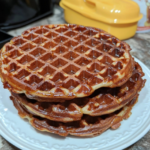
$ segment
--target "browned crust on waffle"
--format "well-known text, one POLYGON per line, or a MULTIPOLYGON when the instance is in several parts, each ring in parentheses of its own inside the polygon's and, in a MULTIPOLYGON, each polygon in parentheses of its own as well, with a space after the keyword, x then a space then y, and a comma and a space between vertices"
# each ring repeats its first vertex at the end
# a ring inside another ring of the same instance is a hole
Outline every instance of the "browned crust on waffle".
POLYGON ((137 97, 125 106, 119 111, 106 116, 93 117, 87 116, 86 115, 82 117, 83 118, 79 121, 72 122, 68 123, 63 123, 59 122, 51 121, 47 119, 36 117, 33 115, 32 115, 19 104, 14 98, 12 98, 14 105, 18 111, 18 114, 23 118, 27 118, 32 126, 36 129, 42 131, 44 131, 57 134, 62 136, 66 136, 69 134, 76 136, 96 136, 102 133, 109 128, 117 129, 120 125, 120 123, 123 119, 127 119, 130 116, 132 108, 137 101, 137 97))
POLYGON ((135 68, 131 77, 125 84, 120 87, 111 89, 112 88, 103 88, 96 91, 91 96, 86 98, 74 99, 70 101, 67 101, 63 103, 57 103, 37 102, 38 101, 28 99, 23 93, 22 95, 18 94, 12 93, 12 96, 32 114, 55 121, 68 122, 79 120, 80 120, 83 115, 83 114, 87 114, 91 116, 98 116, 108 114, 113 112, 123 107, 135 97, 145 85, 145 80, 142 79, 142 78, 144 74, 139 64, 135 62, 135 68))
POLYGON ((60 101, 63 99, 72 99, 76 97, 84 97, 89 95, 97 89, 101 87, 111 87, 111 88, 120 86, 126 82, 131 77, 134 66, 134 62, 129 52, 131 47, 127 44, 99 29, 74 25, 47 25, 30 29, 26 31, 20 36, 14 38, 2 48, 1 57, 1 62, 2 66, 0 72, 3 82, 6 88, 15 93, 25 93, 28 98, 32 99, 48 101, 60 101), (50 54, 52 58, 48 63, 46 59, 50 54), (50 41, 50 50, 46 47, 50 41), (46 69, 50 70, 45 74, 46 69), (74 60, 70 60, 73 56, 74 60), (63 44, 60 43, 63 39, 63 44), (83 49, 83 52, 79 51, 83 49), (93 69, 94 65, 96 69, 93 69))
MULTIPOLYGON (((85 115, 86 114, 93 116, 95 116, 112 113, 113 112, 121 108, 133 99, 141 90, 145 85, 146 79, 142 79, 142 78, 144 75, 144 74, 140 65, 136 62, 135 63, 135 67, 132 75, 129 80, 120 87, 112 89, 105 94, 99 94, 99 95, 91 99, 90 100, 82 109, 85 115), (115 93, 118 89, 119 90, 118 95, 118 97, 116 97, 115 93), (105 97, 109 97, 109 99, 107 98, 105 97), (97 101, 97 106, 96 104, 97 101), (114 96, 112 95, 114 94, 114 96), (113 92, 114 90, 114 93, 113 92), (109 93, 110 92, 112 93, 109 93), (110 101, 107 101, 108 100, 110 101)), ((101 93, 106 92, 104 91, 108 89, 103 89, 101 92, 101 89, 99 89, 101 93)))

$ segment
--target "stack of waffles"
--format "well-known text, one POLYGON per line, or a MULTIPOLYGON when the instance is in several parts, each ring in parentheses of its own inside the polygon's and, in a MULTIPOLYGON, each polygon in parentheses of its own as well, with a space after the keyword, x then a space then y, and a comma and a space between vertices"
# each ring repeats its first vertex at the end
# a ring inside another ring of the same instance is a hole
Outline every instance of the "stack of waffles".
POLYGON ((12 93, 10 98, 18 111, 19 117, 28 119, 28 120, 32 126, 38 130, 58 134, 62 136, 66 136, 69 134, 76 136, 95 136, 102 133, 109 128, 116 129, 121 125, 120 122, 130 116, 132 108, 137 101, 140 90, 144 87, 145 81, 143 78, 144 74, 140 66, 133 58, 130 54, 130 46, 126 43, 109 34, 102 30, 94 28, 75 25, 60 24, 62 25, 48 25, 36 27, 27 30, 20 36, 13 38, 10 42, 5 44, 0 53, 0 76, 5 88, 6 88, 12 93))

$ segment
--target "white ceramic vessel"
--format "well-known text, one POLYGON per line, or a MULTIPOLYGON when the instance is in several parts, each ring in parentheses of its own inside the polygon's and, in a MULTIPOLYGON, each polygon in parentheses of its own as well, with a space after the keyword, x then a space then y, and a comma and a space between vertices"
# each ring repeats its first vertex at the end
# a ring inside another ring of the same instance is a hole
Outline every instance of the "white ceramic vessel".
POLYGON ((147 81, 145 86, 140 93, 139 100, 137 104, 133 107, 132 114, 130 118, 121 122, 120 128, 116 130, 108 130, 101 135, 96 137, 90 138, 82 138, 70 136, 66 137, 61 137, 57 135, 53 134, 40 132, 36 130, 25 120, 23 120, 18 116, 17 111, 14 107, 11 100, 9 98, 10 94, 8 90, 4 89, 2 84, 0 82, 0 134, 7 140, 14 145, 23 150, 56 150, 60 149, 63 150, 97 150, 101 149, 108 150, 120 150, 125 148, 131 145, 137 141, 145 135, 149 131, 150 127, 150 90, 149 86, 150 84, 150 70, 141 62, 139 60, 135 59, 142 67, 145 74, 144 78, 148 80, 147 81))

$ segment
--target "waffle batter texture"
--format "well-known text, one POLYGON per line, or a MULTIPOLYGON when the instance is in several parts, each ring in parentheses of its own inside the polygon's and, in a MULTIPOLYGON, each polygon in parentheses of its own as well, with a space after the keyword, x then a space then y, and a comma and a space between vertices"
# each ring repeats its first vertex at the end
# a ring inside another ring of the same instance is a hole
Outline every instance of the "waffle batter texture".
POLYGON ((0 76, 5 88, 9 90, 11 94, 10 98, 18 111, 19 117, 27 119, 33 127, 39 130, 57 134, 62 136, 66 136, 69 134, 76 136, 95 136, 102 133, 109 128, 116 129, 121 125, 120 123, 123 119, 127 119, 131 114, 132 107, 134 106, 138 99, 139 93, 145 84, 145 80, 143 78, 144 74, 140 65, 136 62, 134 60, 130 53, 131 48, 128 44, 100 29, 71 24, 60 24, 58 25, 46 25, 32 28, 23 32, 20 36, 14 38, 8 43, 4 45, 0 52, 0 76))

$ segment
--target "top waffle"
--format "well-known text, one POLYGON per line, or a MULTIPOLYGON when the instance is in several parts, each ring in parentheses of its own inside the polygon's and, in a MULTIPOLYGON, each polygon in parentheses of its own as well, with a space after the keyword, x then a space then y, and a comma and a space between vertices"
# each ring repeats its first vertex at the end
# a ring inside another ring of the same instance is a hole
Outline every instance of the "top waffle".
POLYGON ((120 86, 124 83, 131 77, 134 66, 134 62, 129 52, 130 48, 129 45, 99 29, 74 25, 48 25, 32 28, 22 33, 22 35, 14 38, 2 48, 1 55, 1 67, 0 71, 3 83, 10 86, 4 86, 16 93, 25 93, 27 97, 39 100, 44 98, 53 99, 62 98, 71 99, 77 97, 82 97, 90 95, 95 90, 101 87, 115 87, 120 86))

